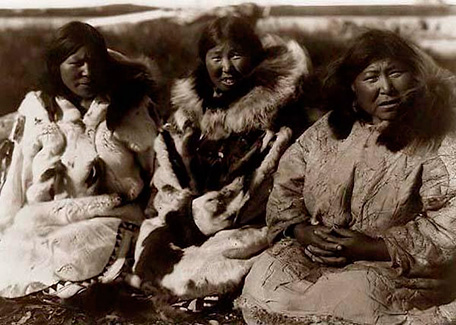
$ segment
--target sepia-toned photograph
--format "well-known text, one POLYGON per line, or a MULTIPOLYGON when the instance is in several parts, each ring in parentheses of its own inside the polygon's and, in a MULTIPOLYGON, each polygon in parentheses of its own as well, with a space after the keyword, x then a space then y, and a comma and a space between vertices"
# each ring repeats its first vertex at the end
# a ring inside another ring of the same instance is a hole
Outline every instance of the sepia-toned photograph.
POLYGON ((245 325, 450 325, 456 322, 456 0, 0 0, 0 324, 11 325, 220 325, 224 324, 245 325))

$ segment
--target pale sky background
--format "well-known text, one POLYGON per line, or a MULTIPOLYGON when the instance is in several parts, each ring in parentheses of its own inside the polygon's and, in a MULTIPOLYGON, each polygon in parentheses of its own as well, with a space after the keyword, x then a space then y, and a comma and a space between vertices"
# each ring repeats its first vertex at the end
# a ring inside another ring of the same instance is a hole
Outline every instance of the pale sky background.
MULTIPOLYGON (((113 4, 120 4, 129 3, 161 7, 179 8, 208 8, 217 6, 232 5, 248 2, 253 2, 262 5, 287 4, 294 5, 367 5, 371 4, 380 5, 401 5, 431 3, 438 3, 440 0, 0 0, 0 8, 11 8, 15 9, 24 8, 57 8, 80 7, 86 7, 113 4)), ((444 0, 445 3, 456 5, 456 0, 444 0)))

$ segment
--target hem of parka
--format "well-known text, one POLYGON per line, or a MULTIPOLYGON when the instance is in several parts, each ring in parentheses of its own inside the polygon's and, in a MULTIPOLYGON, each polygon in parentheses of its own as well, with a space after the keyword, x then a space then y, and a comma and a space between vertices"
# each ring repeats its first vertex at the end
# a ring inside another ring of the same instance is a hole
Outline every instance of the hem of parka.
POLYGON ((402 324, 419 325, 432 324, 449 324, 456 319, 456 302, 443 302, 437 306, 429 306, 422 309, 408 305, 408 300, 415 296, 431 294, 433 291, 405 289, 399 294, 395 293, 383 298, 380 290, 384 287, 395 287, 397 279, 388 272, 384 273, 390 263, 382 262, 360 262, 341 268, 322 267, 311 261, 304 255, 300 246, 295 240, 285 239, 263 253, 255 263, 246 278, 242 294, 236 301, 248 324, 268 324, 272 321, 278 319, 291 324, 298 322, 304 323, 325 322, 329 324, 375 324, 379 325, 402 324))
POLYGON ((190 299, 212 295, 223 296, 237 291, 242 284, 244 278, 253 264, 259 257, 259 253, 269 246, 265 237, 266 227, 247 226, 235 229, 227 229, 219 231, 199 245, 193 245, 186 247, 180 247, 174 244, 173 240, 169 240, 173 235, 164 223, 157 218, 152 218, 143 222, 138 241, 146 244, 142 247, 136 245, 135 262, 143 258, 142 262, 136 263, 133 269, 138 278, 138 287, 147 289, 156 288, 158 293, 164 290, 168 295, 182 299, 190 299))
POLYGON ((273 324, 290 325, 317 324, 340 325, 361 325, 363 324, 351 322, 335 317, 328 315, 322 316, 322 315, 296 316, 291 316, 275 312, 271 312, 265 309, 251 297, 242 296, 237 298, 235 301, 236 308, 241 310, 245 322, 249 325, 264 325, 273 324))

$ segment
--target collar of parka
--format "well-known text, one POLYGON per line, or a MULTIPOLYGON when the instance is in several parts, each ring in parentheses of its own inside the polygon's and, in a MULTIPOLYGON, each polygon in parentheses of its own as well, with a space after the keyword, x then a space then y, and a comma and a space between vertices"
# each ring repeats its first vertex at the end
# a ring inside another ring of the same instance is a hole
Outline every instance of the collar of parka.
POLYGON ((242 133, 260 129, 266 130, 271 128, 280 109, 296 97, 299 79, 309 74, 311 67, 310 59, 305 50, 294 40, 285 41, 278 36, 268 35, 261 40, 266 51, 274 47, 282 47, 283 51, 279 51, 274 55, 269 55, 256 67, 251 76, 253 87, 243 96, 229 105, 226 109, 216 109, 204 110, 203 105, 203 99, 199 97, 195 89, 195 76, 177 80, 172 89, 171 100, 175 112, 171 121, 176 132, 181 132, 188 127, 200 128, 202 134, 210 139, 216 140, 226 138, 234 133, 242 133), (267 79, 268 76, 274 76, 273 80, 267 79))

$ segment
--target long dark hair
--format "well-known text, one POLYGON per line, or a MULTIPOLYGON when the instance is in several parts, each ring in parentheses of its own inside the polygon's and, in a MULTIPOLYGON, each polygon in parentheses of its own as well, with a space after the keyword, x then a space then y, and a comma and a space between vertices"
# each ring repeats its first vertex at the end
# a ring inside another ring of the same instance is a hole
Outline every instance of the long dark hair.
POLYGON ((86 23, 75 21, 66 24, 57 30, 46 49, 45 57, 46 69, 40 87, 42 91, 42 98, 51 120, 54 120, 58 107, 55 101, 55 96, 63 96, 79 107, 78 98, 62 83, 60 72, 60 64, 84 45, 88 52, 91 65, 91 78, 96 94, 110 98, 110 104, 108 108, 106 120, 108 128, 112 130, 116 128, 128 108, 136 105, 147 95, 154 98, 155 84, 150 73, 150 68, 138 60, 131 60, 117 53, 108 51, 104 37, 97 29, 86 23))
POLYGON ((69 89, 63 83, 60 74, 60 65, 70 56, 75 53, 83 46, 87 49, 92 64, 90 65, 95 69, 90 73, 94 74, 93 83, 97 93, 106 93, 106 88, 108 77, 106 73, 110 61, 105 41, 100 32, 90 25, 82 22, 75 21, 64 25, 57 30, 46 47, 45 58, 46 69, 41 81, 40 87, 42 91, 42 98, 48 111, 49 116, 53 121, 57 108, 55 101, 55 96, 63 96, 77 104, 77 100, 69 89))
POLYGON ((414 77, 415 85, 406 95, 403 102, 407 109, 384 130, 378 138, 378 142, 393 151, 398 151, 414 141, 425 142, 447 132, 453 120, 451 106, 448 101, 452 96, 451 87, 436 79, 436 75, 429 70, 429 65, 434 65, 428 57, 414 46, 396 34, 388 31, 376 30, 369 30, 353 40, 343 56, 330 66, 328 74, 324 81, 327 108, 331 111, 329 118, 329 124, 335 137, 339 139, 345 139, 350 133, 355 120, 369 120, 371 117, 361 110, 353 110, 353 104, 356 98, 351 86, 355 79, 369 64, 382 59, 393 59, 402 63, 414 77))
MULTIPOLYGON (((265 52, 261 42, 251 22, 244 18, 231 15, 227 15, 216 19, 207 24, 203 30, 198 43, 198 65, 193 74, 195 78, 195 89, 200 98, 205 102, 203 106, 211 106, 211 101, 213 93, 213 86, 208 75, 205 63, 205 58, 208 51, 219 44, 225 42, 229 42, 237 45, 247 55, 252 59, 252 65, 255 67, 265 58, 265 52)), ((234 98, 241 96, 243 92, 246 92, 248 88, 248 80, 243 87, 229 96, 228 103, 234 98)))

